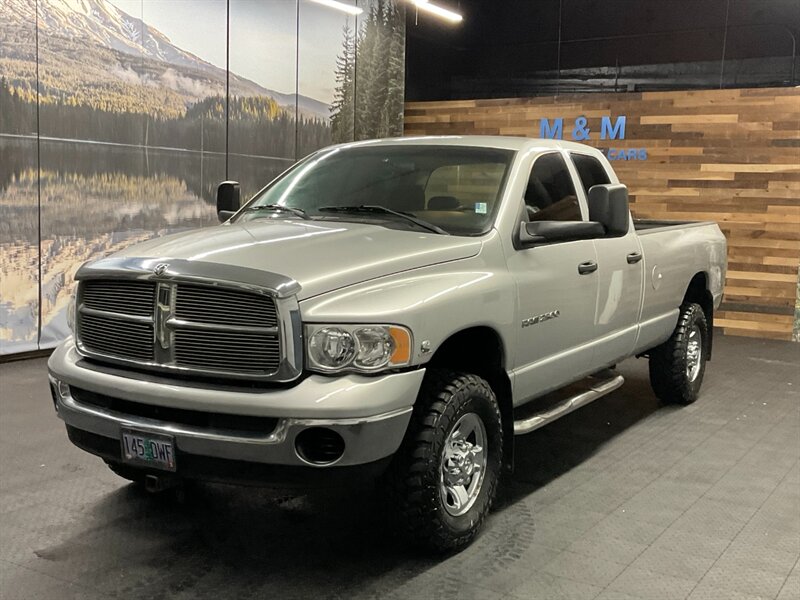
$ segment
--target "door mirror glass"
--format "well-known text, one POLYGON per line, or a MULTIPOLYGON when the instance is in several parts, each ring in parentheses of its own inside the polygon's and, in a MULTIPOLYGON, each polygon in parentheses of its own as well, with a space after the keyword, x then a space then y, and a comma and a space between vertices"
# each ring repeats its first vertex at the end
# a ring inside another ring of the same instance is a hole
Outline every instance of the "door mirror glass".
POLYGON ((600 223, 605 227, 605 236, 620 237, 627 234, 629 227, 629 203, 627 186, 620 184, 593 185, 589 190, 588 197, 589 219, 600 223))
POLYGON ((571 241, 601 237, 605 234, 605 228, 601 223, 590 221, 534 221, 530 222, 522 221, 520 225, 519 239, 523 247, 549 243, 571 241))
POLYGON ((225 222, 237 212, 241 206, 241 200, 240 183, 233 181, 225 181, 220 183, 217 189, 216 205, 218 217, 221 222, 225 222))

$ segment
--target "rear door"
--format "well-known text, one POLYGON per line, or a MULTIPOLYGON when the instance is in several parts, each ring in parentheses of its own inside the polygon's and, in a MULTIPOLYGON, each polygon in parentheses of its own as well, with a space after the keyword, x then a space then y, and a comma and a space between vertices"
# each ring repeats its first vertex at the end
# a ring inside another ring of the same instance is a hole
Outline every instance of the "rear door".
MULTIPOLYGON (((515 376, 515 399, 521 402, 580 378, 591 368, 593 326, 597 288, 597 274, 592 272, 579 273, 579 263, 596 263, 596 253, 593 240, 578 240, 517 249, 507 258, 509 269, 517 281, 519 314, 520 319, 515 376)), ((576 190, 564 155, 557 151, 538 155, 533 162, 524 196, 524 220, 586 220, 586 210, 576 190)))
MULTIPOLYGON (((593 320, 594 346, 593 365, 598 368, 614 363, 632 353, 636 339, 642 302, 644 261, 639 239, 631 223, 627 235, 620 237, 597 238, 594 242, 596 250, 598 267, 597 275, 598 291, 593 320)), ((588 201, 588 191, 594 185, 612 183, 606 168, 596 156, 571 151, 571 158, 581 181, 581 192, 588 201)))

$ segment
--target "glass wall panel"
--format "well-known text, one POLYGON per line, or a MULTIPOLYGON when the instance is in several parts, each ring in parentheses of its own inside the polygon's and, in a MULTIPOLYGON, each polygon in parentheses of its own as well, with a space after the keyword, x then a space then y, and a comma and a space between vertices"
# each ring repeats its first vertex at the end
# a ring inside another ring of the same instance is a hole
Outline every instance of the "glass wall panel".
POLYGON ((227 82, 226 60, 227 46, 227 5, 226 0, 203 0, 199 2, 166 1, 144 2, 142 8, 142 53, 143 71, 148 74, 146 93, 160 100, 156 108, 143 103, 140 108, 145 115, 143 144, 149 147, 170 148, 200 152, 225 153, 225 129, 227 82))
POLYGON ((356 37, 355 139, 363 139, 402 136, 404 97, 405 6, 396 0, 358 0, 358 6, 364 9, 358 20, 358 29, 356 37))
POLYGON ((39 320, 39 215, 38 192, 37 151, 35 139, 18 139, 0 134, 0 354, 33 350, 37 348, 39 320))
POLYGON ((227 47, 227 23, 228 5, 226 0, 204 0, 200 2, 144 2, 142 15, 143 25, 142 53, 145 70, 153 74, 153 87, 163 97, 177 97, 177 112, 168 114, 150 111, 146 115, 142 169, 141 205, 143 214, 150 214, 153 221, 150 225, 131 224, 130 232, 150 231, 152 237, 217 224, 215 205, 216 186, 226 178, 227 47))
MULTIPOLYGON (((298 71, 299 101, 298 158, 322 146, 354 140, 355 95, 355 41, 357 16, 306 0, 301 0, 299 7, 299 30, 298 71)), ((355 6, 356 2, 352 0, 349 4, 355 6)))
POLYGON ((109 2, 68 2, 60 0, 38 0, 38 48, 40 95, 40 133, 43 137, 131 144, 139 144, 142 136, 143 110, 161 110, 170 100, 146 92, 150 76, 142 71, 141 34, 141 1, 118 3, 127 7, 131 14, 109 2))
POLYGON ((38 170, 37 165, 35 1, 0 3, 0 354, 34 350, 38 344, 39 287, 38 170))
POLYGON ((291 165, 295 161, 298 110, 297 97, 297 0, 230 0, 230 37, 229 41, 230 63, 228 162, 228 178, 241 182, 243 198, 248 198, 276 173, 291 165), (262 169, 262 162, 269 166, 262 169))

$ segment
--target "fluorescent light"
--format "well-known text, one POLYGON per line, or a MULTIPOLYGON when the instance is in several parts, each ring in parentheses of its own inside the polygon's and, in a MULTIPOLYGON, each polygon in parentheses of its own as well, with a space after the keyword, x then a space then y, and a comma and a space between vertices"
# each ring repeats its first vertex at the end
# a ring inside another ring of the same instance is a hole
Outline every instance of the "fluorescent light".
POLYGON ((439 6, 430 3, 429 0, 410 0, 418 9, 433 14, 451 22, 456 23, 461 22, 463 19, 462 15, 439 6))
POLYGON ((334 0, 311 0, 312 2, 345 12, 352 15, 358 15, 362 13, 363 9, 353 5, 338 1, 334 0))

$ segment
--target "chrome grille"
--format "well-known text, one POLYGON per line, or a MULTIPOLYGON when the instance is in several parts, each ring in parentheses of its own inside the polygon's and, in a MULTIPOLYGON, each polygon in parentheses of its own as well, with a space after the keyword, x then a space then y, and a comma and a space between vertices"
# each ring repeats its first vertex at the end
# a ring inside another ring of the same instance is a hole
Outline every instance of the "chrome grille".
POLYGON ((151 282, 115 280, 90 280, 83 283, 81 293, 81 302, 88 308, 98 310, 138 316, 152 316, 154 308, 154 302, 155 284, 151 282))
POLYGON ((140 367, 187 370, 203 374, 226 375, 267 379, 279 372, 283 360, 277 304, 271 295, 219 286, 157 280, 90 279, 80 282, 76 328, 79 349, 86 355, 97 359, 135 363, 140 367))
POLYGON ((270 336, 259 333, 240 332, 232 333, 225 333, 218 331, 192 330, 175 330, 175 363, 180 366, 208 370, 223 370, 243 373, 258 374, 277 370, 280 360, 280 350, 277 336, 270 336))
POLYGON ((81 341, 84 347, 91 351, 99 354, 141 361, 152 361, 154 356, 154 336, 152 323, 133 322, 91 314, 81 314, 79 331, 81 341))
POLYGON ((271 298, 251 293, 229 289, 182 284, 177 287, 175 310, 175 317, 182 320, 224 325, 274 327, 278 324, 275 305, 271 298))

